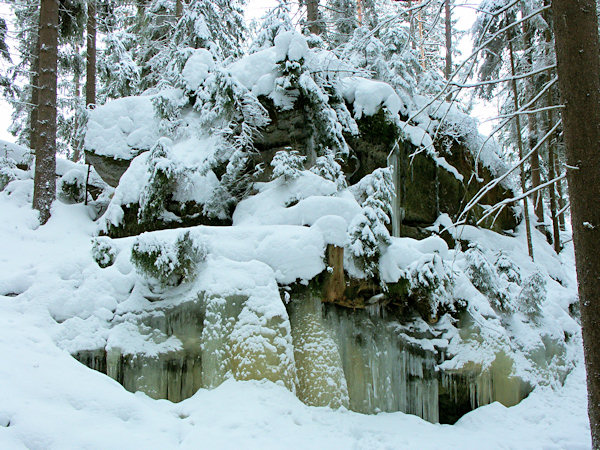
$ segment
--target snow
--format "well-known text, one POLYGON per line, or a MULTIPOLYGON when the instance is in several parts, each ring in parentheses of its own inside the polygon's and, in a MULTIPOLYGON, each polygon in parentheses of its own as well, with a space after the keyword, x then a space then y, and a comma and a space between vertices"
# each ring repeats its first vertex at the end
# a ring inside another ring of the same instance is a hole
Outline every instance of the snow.
MULTIPOLYGON (((477 402, 486 403, 493 389, 514 389, 513 380, 528 382, 535 390, 518 405, 508 408, 496 403, 476 409, 453 426, 434 424, 401 412, 364 415, 349 411, 349 389, 341 362, 362 354, 343 355, 317 309, 294 313, 291 292, 327 272, 326 249, 329 244, 345 248, 344 270, 351 275, 365 278, 350 254, 349 229, 367 213, 368 182, 347 189, 299 166, 270 182, 254 184, 252 194, 236 205, 232 227, 201 226, 157 231, 120 239, 101 238, 115 262, 102 269, 96 264, 92 236, 123 220, 124 206, 137 203, 149 185, 150 152, 160 135, 160 120, 156 117, 151 95, 118 99, 91 111, 85 149, 110 157, 132 160, 114 192, 103 184, 104 196, 111 198, 102 220, 94 224, 95 205, 54 203, 49 223, 41 227, 31 206, 32 172, 21 170, 0 194, 0 380, 0 448, 349 448, 586 448, 590 446, 580 328, 568 309, 577 300, 572 243, 558 256, 539 231, 534 230, 535 263, 527 256, 523 224, 510 237, 470 226, 453 227, 448 216, 441 216, 430 230, 439 232, 443 227, 459 242, 478 243, 476 248, 451 249, 438 235, 421 240, 390 237, 380 243, 379 277, 386 284, 407 280, 410 290, 434 280, 435 307, 452 309, 461 300, 466 312, 460 319, 434 314, 432 325, 420 318, 406 325, 393 322, 396 332, 415 345, 443 360, 439 368, 449 372, 476 366, 488 372, 477 380, 477 402), (141 392, 131 393, 108 377, 79 364, 70 354, 104 348, 112 359, 130 355, 148 377, 164 356, 181 352, 194 345, 209 378, 193 396, 179 403, 152 399, 141 392), (159 262, 171 268, 180 262, 172 243, 185 236, 206 250, 195 263, 193 276, 176 286, 157 286, 131 260, 132 247, 166 250, 159 262), (169 307, 201 304, 200 333, 182 337, 154 325, 169 307), (500 257, 524 280, 540 276, 548 293, 533 317, 517 302, 525 290, 497 268, 500 257), (479 286, 472 272, 482 265, 494 278, 488 288, 505 293, 512 313, 502 313, 494 296, 479 286), (505 383, 492 386, 493 372, 503 372, 505 383), (310 407, 300 402, 294 393, 311 403, 333 407, 310 407), (430 339, 405 330, 414 327, 430 339)), ((381 108, 401 126, 410 143, 430 154, 438 164, 462 180, 462 176, 432 149, 433 127, 446 118, 466 136, 471 152, 481 139, 464 113, 440 101, 412 119, 415 125, 400 122, 398 115, 410 112, 389 84, 334 72, 346 65, 326 51, 309 51, 305 37, 291 31, 278 34, 273 48, 259 51, 228 66, 230 73, 254 94, 293 99, 277 91, 278 62, 308 69, 300 75, 299 85, 326 103, 329 96, 308 73, 323 68, 323 76, 337 81, 356 118, 377 113, 381 108)), ((160 140, 171 168, 180 174, 172 195, 174 201, 205 203, 219 181, 209 168, 221 139, 191 128, 198 115, 189 109, 184 114, 188 132, 160 140)), ((186 90, 198 90, 216 64, 208 50, 195 50, 182 71, 186 90)), ((368 370, 377 370, 391 339, 378 346, 376 330, 369 338, 368 370)), ((56 171, 66 181, 82 181, 86 166, 60 159, 56 171)), ((23 163, 29 151, 0 142, 0 155, 23 163)), ((480 156, 486 165, 499 170, 493 146, 484 146, 480 156)), ((402 375, 423 376, 423 365, 407 359, 402 375)), ((159 93, 173 100, 185 99, 181 90, 159 93)), ((366 395, 378 394, 380 384, 365 384, 366 395)), ((351 322, 345 321, 340 332, 352 336, 351 322)), ((437 397, 419 392, 420 405, 437 397)), ((373 313, 373 325, 388 324, 373 313)), ((416 98, 417 108, 426 100, 416 98)))
POLYGON ((360 77, 348 77, 342 79, 341 84, 342 94, 345 100, 354 105, 354 117, 360 119, 363 115, 370 116, 376 114, 381 107, 385 107, 393 118, 405 107, 402 102, 392 87, 388 84, 380 81, 372 80, 360 77))
POLYGON ((32 162, 33 158, 32 152, 27 148, 23 146, 6 141, 0 139, 0 157, 10 158, 10 159, 14 160, 16 164, 28 166, 32 162))
POLYGON ((215 64, 211 53, 205 49, 196 49, 188 59, 182 71, 182 76, 185 81, 186 86, 189 91, 194 92, 198 89, 208 76, 209 72, 214 68, 215 64))
POLYGON ((289 182, 278 179, 258 186, 259 193, 244 200, 239 203, 233 215, 233 225, 264 225, 273 224, 312 225, 323 216, 332 215, 338 216, 349 223, 353 217, 360 213, 360 207, 350 192, 346 191, 338 193, 336 184, 308 171, 303 171, 301 176, 289 182))
POLYGON ((274 87, 274 81, 275 77, 273 73, 276 66, 276 52, 275 47, 271 47, 246 56, 231 64, 228 68, 234 77, 248 89, 252 91, 255 95, 268 95, 274 87))
MULTIPOLYGON (((306 171, 297 179, 285 186, 275 181, 260 186, 257 215, 250 214, 251 208, 236 211, 240 223, 232 227, 198 227, 149 233, 154 239, 168 241, 187 230, 211 249, 194 283, 215 299, 242 293, 248 296, 240 321, 232 330, 235 341, 248 344, 237 349, 240 379, 250 370, 242 356, 261 348, 280 348, 283 363, 271 381, 236 381, 228 379, 213 390, 200 389, 194 396, 179 403, 152 399, 141 392, 131 393, 109 377, 89 369, 70 356, 69 352, 106 346, 126 353, 151 355, 177 350, 183 344, 175 337, 166 338, 127 319, 136 313, 156 309, 158 305, 146 298, 151 294, 130 263, 129 252, 135 238, 114 239, 116 258, 114 265, 100 270, 91 256, 91 240, 97 225, 90 220, 90 207, 55 202, 49 222, 41 228, 30 206, 32 179, 13 180, 0 195, 0 298, 0 448, 34 448, 226 448, 481 448, 484 442, 486 448, 590 448, 583 358, 578 324, 565 312, 574 295, 575 277, 571 245, 557 256, 539 231, 534 233, 537 265, 527 259, 522 227, 514 238, 467 226, 449 230, 455 237, 477 241, 487 256, 501 248, 520 268, 522 277, 540 270, 548 280, 548 300, 543 304, 544 321, 534 329, 516 316, 509 326, 500 323, 487 301, 464 276, 457 276, 457 290, 469 299, 469 309, 481 324, 472 331, 480 340, 448 334, 449 350, 463 356, 449 361, 447 365, 457 367, 473 358, 494 358, 498 347, 514 346, 515 370, 522 375, 531 368, 519 353, 540 349, 540 336, 559 337, 565 330, 572 334, 567 359, 577 363, 562 386, 559 382, 537 387, 524 401, 508 409, 497 402, 474 410, 453 426, 429 423, 417 417, 401 413, 359 414, 343 408, 312 407, 302 404, 285 384, 290 378, 291 344, 286 312, 277 285, 310 280, 325 269, 324 252, 327 242, 342 246, 349 217, 358 205, 334 212, 326 202, 305 222, 294 212, 290 220, 299 224, 259 224, 258 216, 277 208, 268 222, 283 222, 280 215, 307 200, 349 200, 348 193, 337 193, 334 184, 306 171), (269 320, 283 319, 278 336, 269 320), (284 207, 292 199, 299 203, 284 207)), ((385 280, 398 279, 416 260, 436 254, 460 273, 465 261, 438 236, 419 241, 408 238, 394 238, 381 262, 385 280)), ((177 290, 164 302, 189 300, 189 291, 177 290)), ((134 167, 143 167, 143 154, 134 160, 131 178, 143 176, 134 167)), ((437 225, 448 225, 448 218, 441 217, 437 225)))
POLYGON ((156 116, 152 102, 152 96, 137 96, 133 97, 126 97, 110 101, 100 107, 94 109, 89 112, 87 130, 84 145, 85 149, 100 155, 129 160, 136 156, 140 151, 149 150, 155 143, 159 136, 159 120, 156 116))
POLYGON ((3 298, 0 302, 0 344, 4 362, 0 367, 4 390, 0 390, 0 445, 7 449, 32 448, 60 449, 65 448, 149 448, 251 448, 373 448, 452 448, 479 449, 484 442, 486 448, 507 448, 522 449, 555 448, 583 449, 590 448, 589 430, 587 425, 585 375, 581 366, 568 377, 564 387, 558 391, 547 388, 537 390, 517 406, 506 408, 496 402, 465 415, 455 426, 435 425, 413 416, 400 413, 384 413, 368 416, 341 409, 317 408, 304 405, 286 389, 269 382, 243 382, 227 381, 214 390, 200 390, 193 397, 178 404, 153 400, 141 393, 131 394, 106 376, 86 368, 57 347, 29 311, 24 312, 3 298))
POLYGON ((291 61, 299 61, 302 59, 306 59, 309 49, 306 38, 299 33, 294 31, 286 31, 277 35, 274 40, 275 48, 275 62, 281 62, 287 59, 291 61))

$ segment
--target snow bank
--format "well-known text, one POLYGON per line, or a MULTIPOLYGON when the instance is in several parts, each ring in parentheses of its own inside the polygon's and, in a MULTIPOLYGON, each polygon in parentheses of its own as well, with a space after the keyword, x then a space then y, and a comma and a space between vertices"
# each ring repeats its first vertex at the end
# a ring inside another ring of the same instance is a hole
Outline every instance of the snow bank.
MULTIPOLYGON (((466 297, 476 324, 460 333, 439 336, 450 343, 448 351, 459 356, 446 365, 458 368, 462 363, 495 355, 499 348, 513 348, 513 370, 522 377, 528 369, 521 359, 534 358, 547 338, 572 332, 565 359, 579 362, 562 385, 538 387, 518 405, 507 409, 496 402, 465 415, 455 426, 440 426, 400 412, 366 416, 343 409, 315 408, 304 405, 284 386, 293 376, 289 321, 276 284, 310 279, 325 269, 323 261, 325 242, 340 240, 344 222, 343 216, 321 216, 311 227, 284 225, 189 228, 189 232, 208 243, 211 252, 196 281, 217 308, 228 305, 226 298, 244 293, 238 322, 233 324, 231 335, 237 344, 231 364, 240 377, 249 376, 247 360, 257 354, 278 355, 277 370, 267 362, 260 370, 279 383, 226 381, 213 391, 201 389, 191 398, 176 404, 129 392, 108 377, 78 364, 67 352, 104 346, 149 354, 178 350, 180 341, 154 339, 153 331, 133 328, 135 311, 153 311, 158 304, 131 265, 128 253, 134 238, 113 240, 117 257, 113 265, 101 270, 91 258, 90 239, 96 229, 85 206, 55 203, 49 222, 40 228, 30 207, 32 180, 15 180, 0 195, 0 208, 7 219, 0 221, 0 375, 0 448, 195 448, 200 445, 215 448, 239 447, 260 448, 349 448, 438 448, 443 447, 480 448, 483 441, 488 448, 590 448, 585 382, 579 327, 567 312, 576 284, 571 246, 557 257, 539 232, 533 233, 538 264, 528 261, 522 228, 514 238, 467 226, 450 231, 457 238, 478 241, 486 258, 500 249, 519 266, 522 278, 540 270, 548 281, 548 297, 542 306, 542 321, 528 324, 517 312, 508 323, 501 322, 493 310, 482 307, 484 300, 463 276, 456 279, 466 297), (101 432, 89 432, 90 422, 101 432)), ((466 259, 436 237, 424 240, 394 239, 383 259, 382 271, 392 280, 422 255, 437 255, 460 272, 466 259)), ((307 331, 303 350, 306 354, 315 349, 309 346, 324 335, 318 327, 307 331)), ((331 391, 343 403, 342 379, 332 377, 331 391)), ((151 235, 168 240, 184 230, 165 230, 151 235)), ((180 290, 164 301, 189 301, 188 292, 180 290)), ((314 186, 312 194, 332 192, 325 182, 314 186)), ((337 364, 334 351, 327 353, 332 368, 337 364)), ((557 357, 548 372, 560 370, 557 357)), ((274 184, 266 191, 278 192, 274 184)), ((308 193, 308 186, 295 192, 308 193)), ((305 365, 305 370, 323 370, 305 365)))
POLYGON ((23 146, 6 141, 0 139, 0 157, 8 158, 14 161, 18 165, 29 166, 33 160, 33 152, 29 149, 23 146))
POLYGON ((388 84, 384 82, 372 80, 360 77, 348 77, 342 79, 341 84, 342 94, 345 100, 354 106, 354 117, 360 119, 363 115, 370 116, 376 114, 380 108, 385 107, 392 116, 397 116, 399 112, 405 110, 404 105, 392 87, 388 84))
POLYGON ((336 184, 321 177, 309 171, 303 171, 301 176, 289 182, 279 179, 258 186, 259 193, 240 202, 236 208, 233 217, 233 225, 268 225, 279 224, 302 225, 312 225, 323 216, 332 215, 339 216, 349 223, 353 217, 360 213, 360 207, 350 192, 346 191, 338 193, 336 184))
POLYGON ((155 115, 154 108, 152 102, 152 96, 135 96, 112 100, 101 106, 89 111, 87 130, 84 145, 86 149, 99 155, 129 160, 141 151, 148 150, 154 145, 159 136, 159 120, 155 115))
POLYGON ((215 65, 212 55, 207 49, 196 49, 188 59, 182 71, 182 76, 189 91, 194 92, 198 89, 208 76, 209 72, 214 69, 215 65))

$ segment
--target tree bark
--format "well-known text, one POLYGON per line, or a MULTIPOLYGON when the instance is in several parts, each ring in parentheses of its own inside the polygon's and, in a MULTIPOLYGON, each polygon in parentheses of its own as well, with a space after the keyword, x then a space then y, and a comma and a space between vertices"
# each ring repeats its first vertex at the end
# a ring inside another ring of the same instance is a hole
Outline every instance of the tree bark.
MULTIPOLYGON (((519 109, 518 93, 516 81, 514 78, 515 72, 513 49, 512 42, 512 34, 509 30, 508 36, 509 44, 509 52, 512 78, 512 87, 515 111, 519 109)), ((529 256, 534 260, 533 246, 532 244, 531 227, 529 214, 528 199, 524 197, 523 201, 526 229, 526 236, 529 256)), ((515 115, 516 127, 516 136, 519 154, 519 159, 523 159, 523 145, 521 135, 520 115, 515 115)), ((520 175, 521 185, 523 192, 527 192, 526 183, 526 179, 523 164, 520 168, 520 175)))
POLYGON ((445 0, 445 43, 446 47, 445 70, 445 76, 446 80, 449 80, 452 73, 452 28, 451 5, 451 0, 445 0))
POLYGON ((88 0, 87 33, 87 51, 86 74, 86 106, 95 105, 96 101, 96 7, 95 0, 88 0))
MULTIPOLYGON (((561 250, 560 233, 558 215, 558 205, 555 186, 551 185, 549 188, 550 198, 550 206, 553 231, 553 243, 555 251, 558 254, 561 250)), ((555 151, 554 147, 553 136, 550 136, 547 142, 549 174, 549 179, 551 180, 556 178, 555 165, 555 151)), ((553 112, 549 109, 547 112, 547 123, 546 128, 550 131, 554 125, 553 112)), ((548 106, 552 106, 552 94, 550 90, 547 92, 548 106)))
POLYGON ((318 8, 319 4, 319 0, 306 0, 307 14, 307 22, 309 29, 311 33, 316 35, 320 35, 322 31, 319 18, 319 10, 318 8))
POLYGON ((363 7, 362 0, 357 0, 356 6, 358 22, 359 27, 362 27, 363 23, 363 7))
POLYGON ((600 351, 597 346, 600 340, 600 210, 598 206, 600 192, 600 52, 595 0, 552 0, 554 23, 555 41, 559 90, 565 107, 562 112, 567 161, 568 166, 572 168, 567 170, 579 296, 588 392, 588 407, 593 449, 600 449, 600 351))
MULTIPOLYGON (((560 230, 559 226, 558 209, 557 186, 551 185, 549 188, 550 206, 553 234, 553 246, 557 254, 561 251, 560 230)), ((549 180, 556 179, 556 167, 555 136, 553 135, 548 138, 546 145, 548 153, 549 180)), ((544 37, 546 44, 545 54, 547 61, 551 61, 551 55, 552 33, 550 28, 544 30, 544 37)), ((548 109, 546 117, 546 131, 549 132, 554 125, 554 115, 553 110, 548 109)), ((554 105, 554 98, 552 89, 549 89, 546 94, 546 106, 550 107, 554 105)), ((550 11, 544 11, 544 19, 548 25, 550 27, 552 23, 552 17, 550 11)), ((551 73, 547 72, 546 80, 549 82, 551 78, 551 73)), ((544 6, 550 5, 550 0, 544 0, 544 6)), ((556 183, 559 185, 560 181, 556 183)))
POLYGON ((39 28, 38 33, 35 43, 35 47, 32 51, 32 62, 31 67, 32 71, 31 80, 31 105, 29 125, 30 126, 29 135, 29 147, 33 152, 37 148, 36 139, 39 132, 38 129, 38 117, 39 95, 39 55, 40 43, 39 28))
MULTIPOLYGON (((541 183, 541 174, 539 154, 538 149, 530 156, 532 188, 537 188, 541 183)), ((538 144, 538 128, 536 114, 528 114, 528 120, 529 136, 528 140, 529 150, 533 149, 538 144)), ((533 193, 533 199, 534 209, 538 224, 544 224, 544 215, 543 192, 541 189, 533 193)), ((530 90, 531 98, 535 95, 532 87, 530 90)), ((529 83, 533 88, 533 84, 530 79, 529 83)))
MULTIPOLYGON (((565 196, 563 192, 563 184, 562 180, 558 180, 556 184, 557 191, 558 195, 558 206, 561 212, 559 215, 559 223, 560 229, 564 231, 566 230, 565 219, 565 213, 563 210, 566 206, 565 196)), ((561 174, 561 172, 558 155, 556 155, 555 160, 555 173, 559 175, 561 174)))
MULTIPOLYGON (((80 108, 81 84, 81 69, 79 64, 76 64, 73 71, 73 88, 74 104, 74 108, 76 112, 73 125, 73 127, 76 131, 80 126, 80 122, 79 120, 80 116, 77 112, 80 108)), ((73 152, 70 159, 75 162, 79 161, 81 157, 81 150, 83 142, 81 142, 81 139, 74 139, 72 142, 73 152)), ((75 53, 78 54, 80 50, 78 44, 75 48, 75 53)))
POLYGON ((182 0, 176 0, 176 5, 175 14, 177 19, 181 18, 183 11, 183 5, 182 0))
MULTIPOLYGON (((525 52, 526 68, 527 72, 533 68, 531 53, 533 45, 531 25, 528 20, 523 23, 523 35, 525 52)), ((535 188, 541 184, 541 178, 539 153, 536 149, 532 154, 530 158, 532 187, 535 188)), ((537 119, 535 114, 528 114, 528 125, 529 133, 528 140, 529 150, 533 149, 537 145, 538 139, 538 128, 537 119)), ((544 224, 544 214, 543 193, 542 189, 534 192, 532 199, 538 224, 544 224)), ((529 77, 526 82, 528 98, 533 98, 536 94, 535 84, 533 79, 529 77)), ((522 7, 521 12, 524 17, 526 13, 522 7)))
POLYGON ((39 211, 41 224, 45 224, 49 218, 51 206, 56 194, 56 183, 55 179, 56 167, 56 127, 57 73, 58 21, 58 0, 41 0, 39 35, 40 46, 39 51, 39 91, 38 124, 39 136, 35 139, 36 143, 35 153, 36 157, 34 183, 33 207, 39 211))

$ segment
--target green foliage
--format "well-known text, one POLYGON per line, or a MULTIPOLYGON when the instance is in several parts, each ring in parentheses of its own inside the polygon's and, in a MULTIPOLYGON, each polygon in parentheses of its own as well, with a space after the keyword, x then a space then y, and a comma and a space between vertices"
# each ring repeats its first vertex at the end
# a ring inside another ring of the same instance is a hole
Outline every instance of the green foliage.
POLYGON ((394 196, 394 186, 392 180, 390 168, 380 168, 365 177, 353 187, 354 193, 362 208, 362 213, 353 219, 349 226, 348 232, 350 236, 350 252, 359 266, 365 273, 369 277, 377 276, 379 271, 379 260, 383 248, 390 244, 390 236, 386 226, 390 223, 391 203, 394 196))
POLYGON ((532 320, 536 320, 541 315, 541 306, 547 296, 547 285, 546 280, 540 272, 535 272, 523 281, 522 288, 518 298, 518 307, 520 311, 532 320))
POLYGON ((188 98, 186 95, 182 95, 179 90, 169 89, 160 91, 158 94, 152 97, 152 103, 157 116, 161 118, 160 129, 162 135, 172 137, 176 137, 177 131, 182 124, 181 115, 182 110, 188 103, 188 98))
POLYGON ((451 268, 446 265, 441 257, 435 253, 431 255, 425 255, 418 261, 412 264, 407 271, 407 277, 409 281, 409 289, 408 294, 411 299, 416 302, 416 308, 427 320, 434 320, 442 313, 450 311, 456 311, 457 307, 465 306, 459 301, 454 299, 453 292, 453 274, 451 268))
POLYGON ((480 247, 474 245, 465 252, 465 256, 467 264, 464 271, 469 278, 474 287, 478 289, 483 294, 487 296, 492 306, 497 310, 503 312, 514 312, 515 307, 507 291, 507 283, 499 277, 498 273, 493 265, 489 263, 480 247))
POLYGON ((140 200, 140 207, 138 213, 138 219, 144 223, 149 223, 161 218, 166 211, 166 204, 170 197, 174 187, 175 179, 175 169, 173 164, 169 157, 169 149, 172 144, 171 140, 167 138, 160 138, 151 151, 149 157, 149 164, 150 178, 147 187, 142 193, 140 200))
POLYGON ((10 182, 16 179, 16 166, 13 160, 5 157, 0 157, 0 191, 4 189, 10 182))
POLYGON ((184 282, 192 281, 196 275, 198 264, 204 260, 208 252, 206 244, 194 239, 189 232, 185 232, 172 243, 161 241, 150 234, 142 234, 136 240, 132 248, 131 260, 138 272, 153 283, 157 283, 161 287, 176 286, 184 282))
POLYGON ((304 169, 304 162, 307 157, 300 155, 299 151, 292 150, 289 147, 288 149, 276 152, 271 162, 273 169, 272 179, 283 177, 284 180, 289 181, 298 178, 300 174, 304 169))
POLYGON ((314 165, 309 170, 327 180, 333 181, 337 185, 339 190, 345 189, 347 186, 346 178, 340 165, 336 159, 332 151, 330 151, 325 154, 317 157, 314 165))
POLYGON ((115 249, 112 244, 110 239, 106 237, 97 237, 92 239, 92 250, 91 248, 92 257, 101 268, 105 268, 110 266, 114 263, 117 253, 115 249))
POLYGON ((59 192, 63 200, 72 203, 79 203, 85 201, 85 171, 77 169, 72 169, 61 178, 59 182, 59 192))
POLYGON ((496 260, 494 264, 500 277, 503 278, 509 282, 515 283, 521 285, 521 280, 520 269, 504 252, 500 251, 497 255, 496 260))

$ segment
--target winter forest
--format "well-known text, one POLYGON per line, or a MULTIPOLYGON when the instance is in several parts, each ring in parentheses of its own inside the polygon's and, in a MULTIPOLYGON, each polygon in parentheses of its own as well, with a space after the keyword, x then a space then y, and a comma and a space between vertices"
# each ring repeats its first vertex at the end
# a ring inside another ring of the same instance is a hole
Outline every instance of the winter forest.
POLYGON ((0 0, 0 126, 9 138, 0 141, 0 449, 176 449, 180 448, 307 449, 577 449, 600 448, 600 194, 600 4, 587 0, 0 0))

